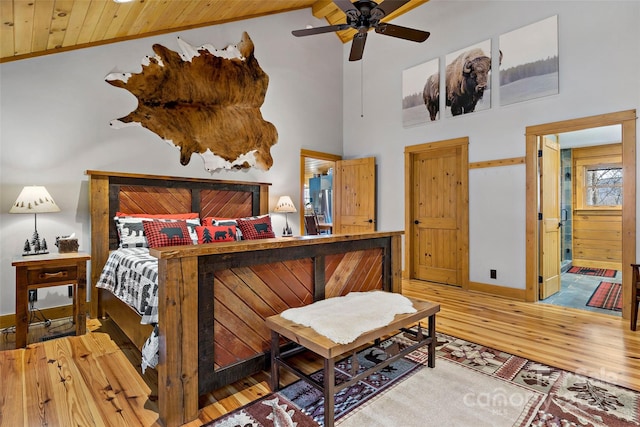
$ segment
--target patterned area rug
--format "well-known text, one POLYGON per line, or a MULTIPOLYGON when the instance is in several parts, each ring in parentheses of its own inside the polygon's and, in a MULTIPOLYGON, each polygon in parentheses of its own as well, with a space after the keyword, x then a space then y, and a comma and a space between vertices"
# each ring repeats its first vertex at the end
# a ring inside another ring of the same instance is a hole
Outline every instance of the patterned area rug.
POLYGON ((586 306, 601 308, 616 311, 622 311, 622 298, 621 285, 622 284, 602 281, 598 286, 587 302, 586 306))
MULTIPOLYGON (((336 426, 401 427, 432 425, 475 425, 552 427, 605 426, 609 427, 640 426, 640 393, 610 384, 603 380, 565 371, 454 337, 438 333, 437 361, 434 370, 426 366, 426 349, 417 350, 383 371, 339 392, 336 398, 336 426)), ((219 427, 258 427, 278 425, 293 425, 299 427, 322 425, 323 416, 322 395, 301 380, 276 393, 266 397, 207 425, 219 427), (272 403, 262 403, 276 399, 283 413, 293 416, 293 424, 277 424, 272 421, 276 414, 272 403), (264 415, 253 415, 258 408, 264 415)), ((366 364, 384 357, 384 352, 377 348, 364 350, 358 356, 359 362, 366 364)), ((387 347, 396 343, 402 348, 408 343, 408 339, 399 335, 381 343, 380 347, 387 347)), ((336 366, 336 377, 344 379, 351 365, 348 358, 336 366)), ((313 374, 317 379, 322 380, 322 370, 313 374)))
POLYGON ((568 273, 585 275, 607 277, 612 278, 616 276, 618 270, 606 269, 602 269, 592 268, 573 266, 567 271, 568 273))
POLYGON ((208 427, 268 427, 277 426, 314 427, 319 426, 312 418, 305 414, 297 407, 282 396, 278 394, 271 394, 266 396, 205 425, 208 427))

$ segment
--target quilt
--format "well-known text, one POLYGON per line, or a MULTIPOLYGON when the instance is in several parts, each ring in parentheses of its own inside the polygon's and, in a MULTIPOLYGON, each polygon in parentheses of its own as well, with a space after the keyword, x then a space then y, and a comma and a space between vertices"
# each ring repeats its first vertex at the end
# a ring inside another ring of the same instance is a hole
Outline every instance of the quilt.
POLYGON ((157 258, 150 255, 148 248, 124 248, 111 251, 96 287, 108 290, 118 298, 136 311, 141 317, 141 323, 154 325, 154 331, 142 348, 142 372, 148 367, 156 367, 158 360, 158 330, 157 326, 158 320, 158 267, 157 258))

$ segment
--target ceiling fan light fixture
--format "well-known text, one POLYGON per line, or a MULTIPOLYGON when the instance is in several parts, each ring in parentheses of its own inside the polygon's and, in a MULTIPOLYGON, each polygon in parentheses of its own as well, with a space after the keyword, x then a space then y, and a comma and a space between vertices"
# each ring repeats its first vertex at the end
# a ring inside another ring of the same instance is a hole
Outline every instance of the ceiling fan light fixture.
POLYGON ((379 34, 416 42, 423 42, 429 37, 430 33, 425 31, 400 26, 381 21, 381 20, 409 2, 411 0, 388 0, 378 3, 371 0, 357 0, 353 2, 349 0, 333 0, 334 4, 346 14, 346 23, 321 27, 301 29, 292 31, 293 35, 297 37, 347 30, 355 30, 357 34, 353 36, 349 61, 357 61, 362 59, 367 33, 372 29, 379 34))

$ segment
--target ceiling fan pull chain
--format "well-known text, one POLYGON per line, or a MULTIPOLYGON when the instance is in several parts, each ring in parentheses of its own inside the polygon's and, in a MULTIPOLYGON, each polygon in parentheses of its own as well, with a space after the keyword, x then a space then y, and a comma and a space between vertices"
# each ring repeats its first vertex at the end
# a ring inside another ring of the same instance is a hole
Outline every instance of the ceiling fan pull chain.
POLYGON ((364 116, 364 85, 363 81, 364 77, 363 70, 364 65, 364 61, 361 61, 361 118, 365 117, 364 116))

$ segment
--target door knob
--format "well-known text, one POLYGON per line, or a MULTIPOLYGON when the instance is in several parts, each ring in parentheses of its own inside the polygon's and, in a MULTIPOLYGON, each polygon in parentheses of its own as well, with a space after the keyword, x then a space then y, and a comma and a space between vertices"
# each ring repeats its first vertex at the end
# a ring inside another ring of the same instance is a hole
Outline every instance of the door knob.
POLYGON ((414 220, 414 224, 418 225, 420 222, 419 220, 414 220))

